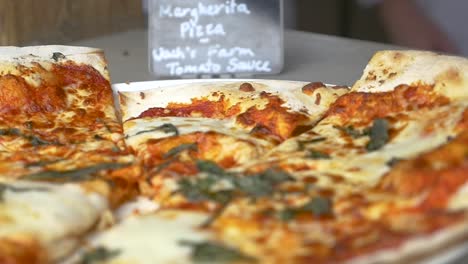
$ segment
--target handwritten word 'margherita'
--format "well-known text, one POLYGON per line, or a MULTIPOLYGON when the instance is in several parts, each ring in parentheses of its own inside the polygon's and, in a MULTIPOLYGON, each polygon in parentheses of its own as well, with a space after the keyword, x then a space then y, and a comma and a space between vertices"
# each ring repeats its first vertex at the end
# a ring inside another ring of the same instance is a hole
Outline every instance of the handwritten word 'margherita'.
POLYGON ((229 15, 244 14, 249 15, 251 12, 248 7, 246 3, 237 3, 236 0, 228 0, 224 3, 218 4, 206 4, 200 3, 195 7, 184 7, 168 5, 161 5, 159 11, 159 16, 162 18, 166 17, 173 18, 183 18, 190 17, 191 20, 196 23, 201 16, 208 16, 229 15))

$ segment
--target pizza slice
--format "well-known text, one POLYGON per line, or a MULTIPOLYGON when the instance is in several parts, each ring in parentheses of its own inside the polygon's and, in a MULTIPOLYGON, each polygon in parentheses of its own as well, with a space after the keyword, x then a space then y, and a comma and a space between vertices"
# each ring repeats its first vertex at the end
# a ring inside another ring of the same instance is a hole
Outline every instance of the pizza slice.
POLYGON ((337 99, 330 107, 322 120, 310 130, 286 141, 268 154, 268 158, 272 163, 280 161, 286 166, 303 168, 305 175, 311 173, 339 175, 352 182, 374 186, 378 183, 382 175, 389 171, 399 160, 410 159, 445 144, 466 130, 463 125, 468 107, 467 101, 468 91, 461 80, 462 69, 459 74, 460 84, 450 84, 451 80, 446 80, 439 77, 424 81, 428 73, 420 74, 420 61, 424 54, 428 57, 423 61, 430 65, 434 65, 440 60, 444 61, 445 68, 439 65, 433 76, 445 76, 456 67, 468 66, 466 61, 438 55, 424 53, 396 51, 395 52, 378 52, 370 62, 362 78, 353 86, 353 90, 337 99), (383 67, 386 72, 394 72, 388 80, 383 77, 379 77, 381 81, 377 83, 369 74, 373 74, 383 67), (381 60, 384 53, 387 58, 400 58, 396 61, 388 60, 385 65, 381 60), (400 68, 401 58, 407 58, 405 68, 400 68), (412 76, 412 82, 407 83, 407 76, 412 76), (389 89, 389 82, 396 86, 389 89), (416 78, 421 74, 421 81, 416 78))
POLYGON ((326 235, 335 239, 331 247, 324 242, 313 244, 327 253, 323 256, 309 248, 310 256, 303 258, 304 263, 353 260, 359 263, 410 261, 413 256, 417 259, 452 243, 467 239, 467 226, 466 187, 468 174, 466 149, 468 145, 466 139, 467 132, 466 119, 468 108, 466 101, 468 94, 464 81, 467 64, 467 60, 428 53, 391 51, 378 53, 366 68, 364 76, 356 84, 351 92, 340 97, 332 104, 322 120, 309 131, 289 139, 271 151, 264 160, 259 161, 251 170, 276 166, 286 171, 303 185, 309 185, 318 190, 328 190, 338 222, 345 221, 335 227, 333 220, 326 229, 338 232, 326 235), (421 60, 428 65, 436 65, 430 77, 426 72, 420 73, 421 60), (387 83, 386 77, 371 77, 378 71, 374 66, 392 73, 387 83), (401 58, 406 58, 405 67, 401 68, 401 58), (393 59, 382 61, 382 56, 393 59))
POLYGON ((109 173, 109 169, 117 169, 133 162, 133 157, 126 148, 123 140, 122 127, 116 116, 113 96, 105 60, 101 50, 88 48, 57 46, 22 47, 0 47, 0 178, 56 179, 60 175, 73 175, 73 172, 84 170, 88 176, 91 171, 99 172, 102 168, 109 173), (55 172, 68 172, 62 174, 55 172))
POLYGON ((81 186, 76 184, 56 184, 25 181, 0 181, 0 263, 54 263, 64 258, 81 246, 81 241, 85 235, 97 225, 109 210, 108 196, 110 192, 109 186, 103 182, 90 182, 81 186))
POLYGON ((53 46, 19 48, 15 47, 0 47, 0 204, 1 210, 0 223, 0 263, 52 263, 64 258, 78 248, 83 237, 95 228, 101 217, 134 195, 140 170, 134 162, 134 157, 125 146, 121 125, 115 114, 114 101, 105 62, 102 51, 89 48, 53 46))
POLYGON ((389 50, 377 52, 368 63, 361 77, 352 87, 352 91, 356 92, 375 93, 379 93, 392 91, 397 87, 401 85, 408 85, 414 88, 407 93, 414 91, 415 86, 421 86, 428 85, 424 89, 433 94, 442 96, 451 100, 462 101, 466 99, 468 93, 466 84, 468 76, 466 70, 468 63, 466 59, 461 57, 449 56, 426 51, 396 51, 389 50))
POLYGON ((271 148, 290 137, 299 134, 313 126, 334 100, 349 90, 345 87, 332 87, 319 83, 310 84, 294 82, 256 81, 251 83, 225 82, 189 84, 137 92, 122 92, 120 96, 124 130, 127 144, 136 152, 146 170, 149 186, 143 183, 145 191, 151 191, 162 200, 174 190, 163 186, 170 186, 179 176, 193 175, 199 172, 197 161, 212 161, 224 169, 234 168, 254 162, 261 157, 271 148))
POLYGON ((135 214, 127 217, 122 221, 108 229, 103 231, 88 239, 86 246, 68 262, 73 263, 132 263, 136 264, 155 263, 191 263, 190 258, 190 246, 183 243, 199 243, 213 238, 213 235, 208 232, 198 229, 198 226, 206 219, 207 215, 202 212, 183 212, 175 210, 166 211, 147 214, 135 214))

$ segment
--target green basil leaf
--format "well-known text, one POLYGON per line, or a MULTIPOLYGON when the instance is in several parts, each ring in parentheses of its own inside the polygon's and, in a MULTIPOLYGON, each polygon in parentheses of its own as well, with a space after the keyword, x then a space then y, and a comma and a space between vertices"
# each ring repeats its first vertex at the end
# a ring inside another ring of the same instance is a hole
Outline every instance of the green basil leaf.
POLYGON ((338 126, 332 126, 335 128, 341 131, 354 138, 357 138, 362 137, 368 135, 368 133, 366 130, 362 131, 359 130, 354 128, 353 126, 342 127, 338 126))
POLYGON ((259 174, 261 175, 260 176, 271 182, 273 184, 280 184, 284 182, 290 181, 294 181, 295 179, 288 173, 282 170, 276 169, 268 169, 259 174))
POLYGON ((9 128, 5 129, 0 129, 0 135, 10 136, 14 135, 17 136, 21 136, 22 134, 20 130, 16 128, 9 128))
POLYGON ((9 185, 1 183, 0 184, 0 202, 3 202, 4 196, 5 191, 9 188, 9 185))
POLYGON ((332 203, 330 199, 318 196, 313 198, 307 203, 302 206, 294 208, 287 208, 282 210, 277 213, 278 218, 283 221, 289 221, 295 218, 297 214, 306 213, 310 213, 317 217, 333 214, 332 207, 332 203))
POLYGON ((238 189, 246 194, 255 198, 263 197, 272 195, 275 191, 275 187, 280 184, 287 181, 293 181, 294 179, 289 174, 285 172, 280 170, 269 169, 257 174, 253 175, 239 176, 233 179, 233 183, 238 189))
POLYGON ((306 158, 315 159, 331 159, 330 155, 316 150, 310 149, 306 151, 306 158))
POLYGON ((64 171, 45 171, 32 174, 22 177, 22 179, 33 180, 56 180, 77 181, 84 181, 92 179, 92 175, 102 170, 106 170, 117 169, 131 165, 125 162, 125 164, 121 163, 102 163, 100 164, 94 165, 87 167, 72 170, 64 171))
POLYGON ((136 135, 157 131, 161 131, 167 134, 172 133, 176 136, 180 135, 179 134, 177 127, 172 124, 168 123, 163 124, 163 125, 146 130, 140 131, 135 134, 136 135))
POLYGON ((274 187, 272 183, 268 180, 260 176, 256 175, 257 176, 245 176, 236 178, 235 184, 237 188, 248 195, 256 198, 263 197, 271 195, 274 191, 274 187))
POLYGON ((60 144, 52 142, 47 141, 40 138, 36 136, 30 135, 26 136, 23 137, 27 139, 28 139, 32 145, 38 147, 36 146, 53 145, 60 145, 60 144))
POLYGON ((199 180, 193 181, 189 180, 191 179, 184 178, 180 180, 179 179, 178 184, 179 192, 187 199, 192 202, 199 202, 209 200, 209 195, 206 194, 210 192, 210 190, 211 186, 215 183, 213 182, 203 182, 199 180))
POLYGON ((325 141, 326 139, 326 137, 319 137, 317 138, 316 138, 308 140, 301 140, 297 141, 299 148, 300 151, 305 150, 307 145, 316 143, 325 141))
POLYGON ((221 206, 205 221, 201 224, 200 228, 206 228, 210 226, 218 217, 220 217, 229 205, 232 200, 233 197, 231 193, 230 192, 229 197, 224 198, 227 199, 223 202, 221 202, 221 206))
POLYGON ((196 163, 197 168, 200 172, 204 172, 221 176, 226 174, 226 171, 217 164, 215 162, 206 160, 197 160, 196 163))
POLYGON ((192 261, 196 263, 229 263, 237 261, 240 261, 252 263, 256 262, 255 258, 248 256, 244 254, 238 250, 215 242, 209 242, 211 241, 203 242, 181 241, 180 244, 184 246, 188 246, 192 248, 191 257, 192 261))
POLYGON ((332 203, 330 199, 322 197, 316 196, 318 197, 311 198, 313 199, 299 209, 300 211, 312 213, 314 216, 318 216, 327 215, 332 213, 332 203))
POLYGON ((19 136, 29 141, 34 146, 53 145, 58 145, 58 143, 46 141, 36 136, 32 135, 26 135, 22 133, 19 129, 15 128, 9 128, 7 129, 0 129, 0 135, 7 136, 19 136))
POLYGON ((0 202, 2 202, 4 198, 4 194, 6 190, 8 190, 14 192, 19 192, 38 191, 47 191, 50 189, 39 187, 17 187, 9 185, 5 183, 0 183, 0 202))
POLYGON ((397 164, 402 161, 402 159, 394 157, 391 158, 391 159, 386 162, 386 165, 390 167, 394 167, 397 164))
POLYGON ((164 160, 165 159, 173 157, 183 152, 183 151, 190 150, 197 151, 198 149, 198 147, 196 143, 185 143, 187 144, 182 144, 169 150, 168 152, 163 155, 164 160))
POLYGON ((121 151, 119 147, 117 145, 113 145, 111 149, 111 151, 115 153, 119 153, 121 151))
POLYGON ((178 181, 178 191, 187 199, 192 202, 196 202, 211 201, 223 204, 231 200, 233 196, 233 192, 230 190, 213 191, 213 186, 217 183, 216 179, 209 177, 204 178, 190 179, 184 178, 178 181))
POLYGON ((58 61, 61 59, 65 59, 66 57, 65 55, 59 52, 54 52, 52 56, 52 59, 57 62, 58 61))
POLYGON ((291 208, 287 208, 283 210, 282 210, 277 213, 277 216, 280 220, 285 221, 289 221, 295 218, 296 214, 296 210, 291 208))
POLYGON ((80 264, 92 264, 107 261, 118 256, 121 252, 121 250, 117 249, 115 249, 111 250, 104 247, 97 247, 87 252, 83 255, 81 259, 80 264))
POLYGON ((41 167, 52 164, 57 163, 64 160, 65 159, 58 159, 54 160, 42 161, 32 162, 25 165, 26 168, 31 167, 41 167))
POLYGON ((379 149, 383 147, 389 140, 389 123, 387 120, 383 119, 375 119, 369 132, 370 140, 366 147, 367 151, 374 151, 379 149))

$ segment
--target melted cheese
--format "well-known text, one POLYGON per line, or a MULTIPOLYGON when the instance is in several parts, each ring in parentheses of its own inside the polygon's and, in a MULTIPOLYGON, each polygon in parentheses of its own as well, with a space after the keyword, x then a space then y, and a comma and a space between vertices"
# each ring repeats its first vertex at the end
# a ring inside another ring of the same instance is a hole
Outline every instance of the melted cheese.
POLYGON ((333 100, 328 100, 330 97, 335 98, 349 90, 345 88, 340 89, 328 88, 334 92, 328 93, 322 102, 316 103, 316 96, 310 96, 303 93, 301 88, 308 83, 302 82, 256 80, 250 82, 255 89, 250 92, 245 92, 239 91, 239 87, 242 83, 235 81, 220 81, 213 84, 213 82, 202 82, 174 85, 169 87, 151 88, 151 90, 132 92, 125 91, 121 93, 120 101, 122 109, 123 117, 124 122, 133 117, 137 117, 143 112, 147 110, 151 107, 167 107, 170 102, 174 102, 180 104, 187 104, 191 103, 192 98, 206 98, 210 100, 218 100, 223 94, 231 106, 240 103, 241 113, 253 105, 262 108, 268 102, 259 95, 263 92, 278 96, 286 103, 282 105, 294 112, 307 112, 313 115, 318 114, 326 110, 328 106, 333 100))
POLYGON ((102 213, 106 211, 107 207, 107 201, 101 196, 95 193, 87 193, 77 185, 71 184, 59 185, 21 181, 12 182, 7 184, 19 190, 6 189, 3 194, 3 201, 0 201, 0 238, 13 238, 24 235, 33 237, 39 240, 48 251, 53 259, 57 259, 65 256, 78 246, 79 239, 97 223, 102 213))
POLYGON ((191 212, 163 211, 156 214, 133 216, 126 219, 122 222, 108 230, 95 236, 91 242, 91 246, 96 247, 101 246, 111 250, 118 250, 121 252, 117 256, 105 262, 107 264, 180 264, 191 263, 189 258, 190 252, 190 247, 181 245, 180 241, 204 241, 211 236, 198 230, 196 228, 206 220, 207 215, 191 212))
POLYGON ((14 178, 36 172, 41 169, 47 169, 46 163, 52 160, 65 160, 55 165, 62 171, 101 162, 96 157, 116 157, 122 154, 116 150, 124 148, 122 129, 115 115, 112 92, 107 71, 100 67, 106 64, 99 51, 94 49, 69 48, 58 46, 37 48, 0 48, 5 51, 0 57, 0 110, 2 117, 0 128, 4 131, 0 137, 0 148, 7 155, 0 155, 0 163, 20 165, 22 161, 24 166, 0 166, 0 178, 14 178), (85 153, 95 158, 77 160, 71 159, 75 153, 85 153), (66 59, 62 58, 57 61, 52 60, 53 52, 65 52, 66 59), (12 57, 14 53, 21 57, 12 57), (35 56, 30 54, 41 54, 41 56, 35 56), (71 166, 59 167, 66 164, 71 166), (75 50, 79 54, 72 54, 75 50), (47 57, 40 57, 47 53, 47 57), (30 167, 30 163, 37 164, 30 167))
POLYGON ((164 118, 151 119, 147 118, 128 121, 124 123, 124 127, 127 144, 137 149, 141 147, 150 139, 158 139, 173 136, 173 133, 166 133, 160 130, 153 130, 165 124, 173 124, 178 130, 180 135, 190 134, 196 132, 207 132, 211 131, 220 133, 253 143, 257 145, 266 147, 272 145, 268 141, 256 138, 249 135, 249 130, 243 128, 235 125, 235 121, 232 119, 224 119, 224 120, 204 118, 180 117, 162 117, 164 118), (149 131, 151 132, 140 133, 143 131, 149 131))
POLYGON ((468 209, 468 182, 461 186, 458 190, 451 198, 448 205, 448 209, 456 211, 457 210, 464 210, 468 209))
POLYGON ((447 142, 447 139, 459 133, 457 126, 468 104, 460 103, 433 109, 409 112, 405 120, 397 120, 392 126, 400 129, 399 133, 394 137, 381 149, 371 152, 365 151, 365 146, 368 141, 368 137, 354 139, 348 136, 343 136, 340 130, 334 128, 334 124, 338 120, 330 119, 325 119, 312 129, 313 134, 304 134, 285 142, 269 153, 271 158, 281 160, 283 164, 304 164, 311 168, 310 172, 299 173, 298 175, 323 174, 333 174, 343 176, 351 183, 357 183, 369 186, 375 186, 390 168, 386 163, 393 158, 404 159, 410 159, 426 152, 430 151, 447 142), (331 159, 303 159, 304 154, 297 152, 298 141, 306 141, 311 138, 326 137, 325 141, 307 145, 312 149, 319 151, 330 153, 331 159), (352 139, 353 148, 347 143, 352 139))
POLYGON ((395 90, 398 85, 405 84, 411 85, 419 83, 434 84, 437 92, 455 100, 465 101, 468 96, 468 87, 467 83, 468 79, 468 61, 464 58, 439 54, 425 51, 378 51, 372 58, 364 70, 362 77, 353 85, 352 90, 360 92, 375 93, 395 90))

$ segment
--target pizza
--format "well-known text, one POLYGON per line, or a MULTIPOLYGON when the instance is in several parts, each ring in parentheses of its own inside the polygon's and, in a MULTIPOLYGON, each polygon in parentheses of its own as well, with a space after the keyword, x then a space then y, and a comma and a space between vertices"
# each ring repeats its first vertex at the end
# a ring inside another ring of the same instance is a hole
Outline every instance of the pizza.
POLYGON ((349 87, 313 82, 258 80, 200 80, 176 82, 166 86, 150 81, 143 90, 118 90, 114 98, 102 50, 57 46, 1 49, 0 68, 0 263, 105 263, 109 264, 186 263, 417 263, 442 256, 442 262, 465 251, 468 231, 468 59, 418 51, 381 51, 376 53, 364 70, 362 77, 349 87))
POLYGON ((134 166, 134 156, 127 150, 122 134, 122 129, 116 115, 109 77, 102 52, 95 49, 48 46, 27 48, 2 48, 0 54, 0 152, 0 263, 48 263, 64 258, 78 248, 83 237, 96 226, 107 212, 132 196, 139 173, 138 167, 134 166))

